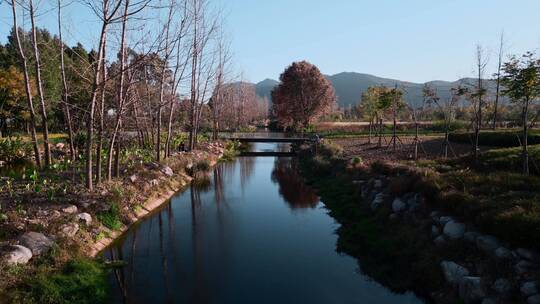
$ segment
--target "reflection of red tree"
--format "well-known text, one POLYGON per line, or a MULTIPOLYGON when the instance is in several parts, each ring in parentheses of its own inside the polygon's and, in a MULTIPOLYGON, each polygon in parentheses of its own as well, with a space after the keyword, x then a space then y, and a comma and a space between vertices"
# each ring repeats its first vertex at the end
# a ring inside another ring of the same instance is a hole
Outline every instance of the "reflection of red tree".
POLYGON ((272 181, 279 184, 279 192, 292 209, 309 208, 315 208, 320 200, 313 189, 306 185, 298 172, 298 169, 296 163, 290 159, 286 158, 277 158, 274 167, 272 174, 272 181))

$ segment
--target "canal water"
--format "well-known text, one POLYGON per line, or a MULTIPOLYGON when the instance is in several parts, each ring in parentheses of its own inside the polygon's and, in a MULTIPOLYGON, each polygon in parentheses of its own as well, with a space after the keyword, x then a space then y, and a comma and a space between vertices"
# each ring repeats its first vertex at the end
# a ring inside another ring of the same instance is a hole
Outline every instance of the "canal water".
MULTIPOLYGON (((199 181, 185 191, 173 197, 167 205, 134 227, 105 252, 106 258, 126 261, 126 266, 111 273, 110 279, 114 289, 112 303, 324 303, 423 303, 413 293, 395 294, 360 272, 355 258, 336 252, 337 223, 330 217, 314 191, 303 183, 292 158, 264 157, 239 157, 234 162, 217 164, 207 181, 199 181)), ((284 150, 284 145, 257 144, 252 148, 257 151, 284 150)))

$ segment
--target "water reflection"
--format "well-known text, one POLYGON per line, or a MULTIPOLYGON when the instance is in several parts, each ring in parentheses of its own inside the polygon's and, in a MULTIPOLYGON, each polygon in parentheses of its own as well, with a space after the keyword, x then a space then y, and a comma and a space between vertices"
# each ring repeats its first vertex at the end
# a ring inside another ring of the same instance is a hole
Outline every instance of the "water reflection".
POLYGON ((134 227, 105 253, 106 259, 123 260, 127 265, 114 271, 110 278, 114 291, 111 303, 298 303, 421 303, 413 294, 397 295, 357 271, 357 263, 353 258, 335 252, 337 224, 322 209, 315 193, 304 185, 291 158, 247 158, 238 158, 235 162, 219 164, 209 175, 209 182, 202 187, 197 183, 172 199, 171 203, 134 227), (302 207, 303 212, 291 212, 302 207))
POLYGON ((279 184, 279 193, 292 209, 314 208, 318 205, 319 199, 314 190, 305 184, 302 177, 299 173, 298 168, 298 162, 293 159, 285 158, 276 158, 274 168, 272 172, 272 182, 279 184))

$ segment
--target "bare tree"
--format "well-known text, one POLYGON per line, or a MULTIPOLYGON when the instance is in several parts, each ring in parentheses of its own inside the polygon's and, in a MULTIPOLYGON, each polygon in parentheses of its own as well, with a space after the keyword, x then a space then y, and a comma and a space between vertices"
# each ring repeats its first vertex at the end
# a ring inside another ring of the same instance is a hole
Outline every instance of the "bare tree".
POLYGON ((86 138, 86 185, 89 190, 93 190, 92 148, 94 139, 94 130, 95 108, 99 87, 103 85, 101 82, 101 74, 103 67, 105 58, 104 56, 106 49, 106 38, 109 25, 113 22, 117 11, 120 7, 122 3, 121 0, 96 0, 96 2, 86 2, 90 7, 101 20, 102 22, 97 55, 95 61, 94 73, 93 75, 91 96, 89 104, 89 112, 87 116, 86 128, 87 133, 86 138))
POLYGON ((68 98, 69 96, 68 85, 67 85, 65 69, 64 54, 64 46, 62 36, 61 11, 62 6, 60 0, 57 1, 58 8, 58 23, 60 55, 61 67, 62 89, 63 103, 64 111, 68 133, 68 137, 70 150, 70 159, 73 161, 75 157, 72 121, 69 102, 68 98))
POLYGON ((474 114, 473 119, 474 117, 473 125, 474 129, 474 133, 473 153, 475 161, 478 161, 479 143, 480 131, 482 127, 482 109, 484 105, 484 101, 483 98, 487 91, 484 87, 483 79, 485 71, 488 61, 485 52, 481 46, 477 44, 476 53, 477 84, 475 92, 471 96, 471 101, 473 105, 474 114))
POLYGON ((52 163, 51 153, 49 143, 48 129, 46 107, 42 82, 41 73, 41 67, 40 54, 38 48, 37 36, 36 32, 35 19, 35 12, 33 2, 33 0, 28 0, 30 17, 31 21, 32 41, 34 56, 35 65, 36 81, 38 93, 40 104, 40 109, 42 121, 42 129, 44 145, 45 159, 45 165, 48 166, 52 163))
POLYGON ((35 112, 33 104, 33 100, 31 86, 31 81, 29 75, 28 65, 26 56, 23 49, 18 27, 16 7, 17 3, 16 0, 12 0, 11 3, 13 19, 13 23, 15 38, 17 43, 17 47, 19 54, 23 67, 23 71, 25 82, 25 90, 30 117, 30 130, 35 157, 36 163, 38 167, 41 167, 41 158, 37 137, 35 125, 36 125, 35 112))
POLYGON ((496 130, 497 123, 498 107, 500 95, 501 73, 502 66, 502 62, 504 50, 504 31, 502 31, 500 36, 500 40, 498 56, 498 60, 497 71, 495 75, 496 79, 496 92, 494 104, 493 121, 492 125, 492 129, 496 130))

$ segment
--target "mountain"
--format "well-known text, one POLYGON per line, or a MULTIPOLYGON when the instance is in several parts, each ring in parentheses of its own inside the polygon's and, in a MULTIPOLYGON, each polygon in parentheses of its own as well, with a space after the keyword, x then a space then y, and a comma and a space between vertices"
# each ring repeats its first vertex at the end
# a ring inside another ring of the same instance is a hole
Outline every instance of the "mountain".
MULTIPOLYGON (((373 75, 353 72, 345 72, 325 77, 332 82, 336 92, 338 105, 341 107, 346 107, 357 104, 360 99, 361 95, 368 87, 381 85, 390 87, 397 86, 404 89, 406 93, 404 97, 407 102, 412 105, 420 104, 423 99, 423 95, 422 91, 425 84, 428 84, 437 90, 439 97, 444 100, 450 97, 450 89, 460 84, 464 86, 473 86, 477 80, 470 78, 463 78, 453 82, 436 80, 425 83, 417 83, 393 79, 378 77, 373 75)), ((257 94, 262 97, 267 97, 271 102, 271 90, 280 83, 278 81, 270 79, 266 79, 254 85, 255 85, 257 94)), ((491 80, 485 80, 489 92, 495 92, 495 81, 491 80)))
POLYGON ((266 97, 270 102, 271 100, 271 93, 274 87, 278 85, 279 83, 278 81, 271 79, 266 79, 256 84, 255 85, 256 92, 258 96, 265 98, 266 97))

